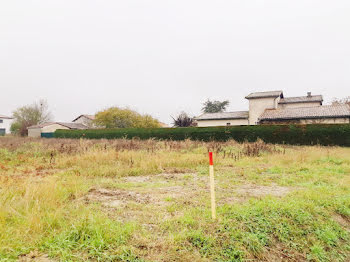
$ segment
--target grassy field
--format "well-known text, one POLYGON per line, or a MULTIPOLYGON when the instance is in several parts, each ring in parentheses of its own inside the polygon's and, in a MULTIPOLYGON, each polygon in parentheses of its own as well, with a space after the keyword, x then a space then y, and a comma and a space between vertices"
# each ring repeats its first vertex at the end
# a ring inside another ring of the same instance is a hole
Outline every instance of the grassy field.
POLYGON ((330 147, 307 147, 267 145, 261 142, 250 144, 238 144, 233 141, 222 143, 137 141, 133 140, 39 140, 4 137, 0 139, 0 261, 210 261, 350 261, 350 148, 330 147), (211 220, 208 168, 208 150, 214 150, 218 220, 211 220))

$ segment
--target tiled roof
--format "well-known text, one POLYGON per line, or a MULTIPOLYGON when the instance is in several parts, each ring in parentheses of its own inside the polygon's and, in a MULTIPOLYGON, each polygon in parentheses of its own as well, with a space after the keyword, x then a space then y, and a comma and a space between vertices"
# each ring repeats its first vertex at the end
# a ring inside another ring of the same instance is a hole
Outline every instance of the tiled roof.
POLYGON ((264 111, 264 113, 260 116, 259 120, 277 120, 300 119, 305 119, 328 118, 333 118, 350 117, 350 110, 349 106, 345 105, 331 105, 329 106, 305 107, 301 108, 297 108, 275 109, 268 109, 264 111))
POLYGON ((12 119, 14 118, 10 117, 4 115, 0 115, 0 119, 12 119))
POLYGON ((280 104, 298 103, 305 102, 323 102, 323 98, 322 95, 316 95, 312 96, 308 96, 292 97, 286 97, 281 99, 279 103, 280 104))
POLYGON ((57 124, 61 125, 70 129, 86 129, 88 128, 84 125, 79 123, 72 123, 54 122, 47 122, 38 125, 34 125, 27 128, 30 129, 34 129, 41 128, 52 125, 57 124))
POLYGON ((247 99, 260 98, 275 97, 279 97, 279 96, 283 97, 283 91, 278 90, 278 91, 259 92, 252 93, 245 97, 247 99))
POLYGON ((249 112, 247 111, 238 111, 234 112, 229 112, 211 113, 205 113, 195 118, 195 120, 217 120, 236 119, 248 119, 249 115, 249 112))
POLYGON ((41 123, 43 124, 34 125, 27 128, 29 129, 33 129, 42 128, 46 126, 52 125, 53 124, 57 124, 54 122, 47 122, 45 123, 41 123))
POLYGON ((95 119, 95 115, 81 115, 79 116, 72 121, 74 122, 80 118, 83 117, 85 117, 91 120, 94 120, 95 119))
POLYGON ((87 129, 88 127, 83 124, 77 123, 66 123, 58 122, 56 123, 66 127, 70 129, 87 129))

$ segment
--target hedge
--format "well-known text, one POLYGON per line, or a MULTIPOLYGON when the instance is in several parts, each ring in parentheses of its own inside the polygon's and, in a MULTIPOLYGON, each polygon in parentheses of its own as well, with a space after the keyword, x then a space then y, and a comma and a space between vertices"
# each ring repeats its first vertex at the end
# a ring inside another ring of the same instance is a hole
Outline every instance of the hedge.
POLYGON ((116 139, 120 138, 133 139, 131 138, 148 139, 153 138, 167 140, 182 140, 186 139, 208 141, 225 141, 233 139, 239 142, 247 141, 251 142, 255 141, 259 138, 268 143, 303 145, 327 145, 350 146, 350 124, 334 124, 332 125, 270 125, 248 126, 212 127, 167 128, 111 129, 68 130, 58 130, 54 133, 54 137, 59 138, 77 138, 100 139, 116 139))

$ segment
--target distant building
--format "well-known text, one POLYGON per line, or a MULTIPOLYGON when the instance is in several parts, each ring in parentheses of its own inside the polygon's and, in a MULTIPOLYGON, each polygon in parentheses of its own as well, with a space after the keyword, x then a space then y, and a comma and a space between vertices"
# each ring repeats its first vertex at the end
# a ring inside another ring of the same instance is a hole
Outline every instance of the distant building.
POLYGON ((3 135, 8 134, 10 133, 10 129, 13 119, 12 117, 4 116, 5 115, 0 115, 0 136, 5 136, 3 135))
POLYGON ((86 126, 90 127, 94 127, 93 120, 95 119, 95 115, 80 115, 80 116, 76 118, 71 122, 76 123, 84 124, 86 126))
POLYGON ((221 126, 248 125, 249 123, 249 112, 247 111, 235 111, 237 112, 233 112, 211 113, 207 113, 203 114, 198 117, 195 118, 198 127, 221 126))
POLYGON ((160 127, 163 128, 169 128, 169 125, 165 124, 167 123, 159 122, 160 123, 160 127))
POLYGON ((349 105, 330 105, 328 106, 309 107, 299 108, 294 108, 278 109, 276 110, 272 109, 266 109, 259 119, 259 124, 340 124, 349 123, 350 115, 349 105))
POLYGON ((269 124, 287 124, 291 123, 300 124, 322 123, 326 124, 341 123, 350 123, 350 108, 346 105, 341 105, 323 106, 323 97, 320 95, 312 95, 308 91, 307 96, 293 97, 284 97, 283 92, 281 91, 271 91, 267 92, 260 92, 252 93, 245 97, 245 98, 249 100, 249 111, 224 112, 220 113, 205 113, 195 118, 195 120, 199 127, 212 126, 248 125, 269 124))
POLYGON ((82 129, 87 129, 88 127, 82 124, 78 123, 73 123, 53 122, 49 122, 41 124, 37 125, 31 126, 28 128, 28 137, 41 137, 46 135, 47 134, 51 134, 55 132, 56 130, 69 129, 73 130, 82 129))

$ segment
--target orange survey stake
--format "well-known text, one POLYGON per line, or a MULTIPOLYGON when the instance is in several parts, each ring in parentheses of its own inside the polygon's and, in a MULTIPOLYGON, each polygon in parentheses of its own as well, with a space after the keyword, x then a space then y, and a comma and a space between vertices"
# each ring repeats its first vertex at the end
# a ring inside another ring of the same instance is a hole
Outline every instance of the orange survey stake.
POLYGON ((213 165, 213 152, 209 152, 209 163, 212 167, 213 165))

